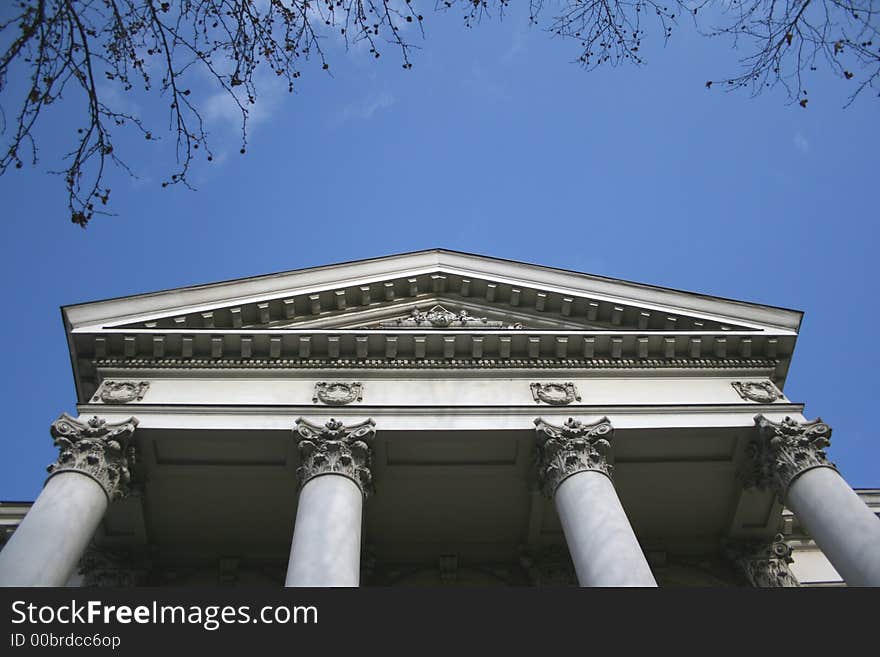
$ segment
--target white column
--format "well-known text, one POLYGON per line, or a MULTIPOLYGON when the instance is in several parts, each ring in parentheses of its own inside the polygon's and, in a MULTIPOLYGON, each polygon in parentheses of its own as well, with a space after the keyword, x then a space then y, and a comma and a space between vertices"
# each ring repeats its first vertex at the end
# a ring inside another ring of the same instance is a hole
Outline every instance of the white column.
POLYGON ((85 424, 64 413, 50 428, 60 453, 58 460, 49 467, 50 475, 41 493, 0 554, 0 586, 63 586, 73 574, 81 557, 105 513, 110 501, 122 495, 129 481, 128 462, 128 441, 137 425, 135 418, 111 425, 96 416, 85 424))
POLYGON ((829 468, 817 468, 805 472, 790 485, 786 497, 788 506, 795 513, 835 568, 850 586, 880 586, 880 521, 837 472, 829 468))
POLYGON ((824 450, 830 444, 831 428, 820 420, 802 423, 787 417, 779 424, 760 415, 755 417, 759 438, 750 445, 754 469, 747 483, 774 488, 785 503, 798 517, 827 558, 850 586, 880 586, 880 521, 839 474, 834 465, 827 460, 824 450))
POLYGON ((289 587, 355 587, 359 585, 363 498, 371 491, 371 444, 375 431, 372 419, 347 427, 333 418, 322 427, 298 418, 294 432, 298 444, 301 463, 298 472, 301 487, 285 585, 289 587))
POLYGON ((656 582, 617 495, 610 477, 612 468, 607 462, 613 430, 606 417, 594 424, 586 425, 571 418, 561 427, 548 424, 539 418, 535 420, 539 455, 538 476, 544 494, 554 499, 580 586, 629 586, 656 587, 656 582))

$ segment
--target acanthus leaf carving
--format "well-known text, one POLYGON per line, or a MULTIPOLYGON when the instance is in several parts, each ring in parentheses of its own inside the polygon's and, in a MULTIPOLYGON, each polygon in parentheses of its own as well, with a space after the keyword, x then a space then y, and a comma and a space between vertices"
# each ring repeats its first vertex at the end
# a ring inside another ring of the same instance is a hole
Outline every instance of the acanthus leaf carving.
POLYGON ((820 419, 801 423, 787 416, 780 422, 775 422, 760 414, 754 417, 758 437, 747 445, 747 463, 740 473, 740 479, 745 487, 769 488, 775 491, 782 500, 795 478, 809 470, 820 467, 828 467, 836 470, 836 466, 828 460, 824 450, 830 445, 831 428, 820 419))
POLYGON ((294 432, 300 455, 300 466, 297 472, 301 488, 313 478, 323 475, 335 474, 347 477, 359 487, 365 497, 373 491, 371 468, 372 444, 375 434, 375 423, 371 418, 357 424, 346 426, 340 421, 332 418, 323 426, 314 424, 302 418, 297 418, 294 432))
POLYGON ((359 382, 348 383, 342 382, 316 382, 312 402, 335 406, 346 405, 356 401, 359 402, 363 400, 363 385, 359 382))
POLYGON ((570 382, 560 383, 554 383, 531 383, 530 388, 535 402, 539 403, 543 402, 552 405, 567 405, 577 401, 581 401, 581 397, 574 383, 570 382))
POLYGON ((135 449, 129 442, 138 424, 138 420, 134 417, 115 423, 108 423, 105 419, 94 416, 84 423, 64 412, 49 428, 55 445, 60 450, 58 459, 47 467, 50 478, 64 472, 77 472, 91 478, 101 486, 110 501, 125 497, 129 492, 131 478, 130 469, 135 459, 135 449))
POLYGON ((595 471, 610 477, 614 467, 608 461, 612 446, 613 428, 606 416, 593 423, 585 424, 573 418, 569 418, 562 426, 551 425, 541 418, 536 418, 537 465, 538 481, 543 493, 551 499, 558 487, 566 478, 580 472, 595 471))

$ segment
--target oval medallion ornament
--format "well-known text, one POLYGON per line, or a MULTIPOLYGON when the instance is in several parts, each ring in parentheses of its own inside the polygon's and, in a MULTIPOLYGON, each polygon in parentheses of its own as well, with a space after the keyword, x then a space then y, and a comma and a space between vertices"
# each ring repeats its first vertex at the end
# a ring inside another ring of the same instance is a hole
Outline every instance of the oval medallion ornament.
POLYGON ((747 382, 736 382, 730 383, 740 396, 745 400, 753 401, 759 403, 769 404, 774 402, 783 396, 773 383, 769 381, 747 382))
POLYGON ((546 403, 552 405, 566 405, 576 401, 581 401, 581 398, 574 384, 570 382, 564 383, 532 383, 530 386, 532 392, 533 398, 536 403, 546 403))
POLYGON ((149 386, 149 382, 117 381, 104 381, 96 392, 92 399, 92 403, 100 402, 111 404, 122 404, 142 400, 149 386))
POLYGON ((356 401, 358 402, 362 401, 362 384, 359 382, 348 383, 340 382, 317 382, 315 386, 313 397, 313 403, 318 403, 319 401, 324 404, 336 406, 345 405, 356 401))

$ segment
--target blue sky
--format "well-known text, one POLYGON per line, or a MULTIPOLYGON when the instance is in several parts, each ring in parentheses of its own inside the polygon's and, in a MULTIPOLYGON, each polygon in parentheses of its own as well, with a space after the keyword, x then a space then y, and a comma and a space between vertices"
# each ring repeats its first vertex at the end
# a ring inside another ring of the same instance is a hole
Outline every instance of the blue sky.
MULTIPOLYGON (((296 95, 273 89, 259 101, 246 156, 238 155, 237 129, 226 104, 204 92, 216 161, 198 163, 192 177, 199 191, 158 188, 167 159, 165 121, 146 98, 128 101, 150 118, 165 142, 121 141, 140 179, 115 178, 112 202, 117 216, 96 218, 85 232, 68 222, 61 180, 46 175, 50 160, 0 178, 3 214, 2 265, 7 316, 0 330, 7 351, 2 392, 5 424, 0 463, 0 500, 34 499, 54 454, 47 427, 62 411, 75 412, 74 390, 59 305, 426 248, 444 247, 802 310, 806 315, 785 392, 805 404, 807 417, 820 416, 835 429, 829 454, 854 487, 880 486, 880 455, 873 418, 878 360, 872 327, 880 321, 875 291, 878 280, 876 206, 877 100, 868 95, 845 111, 846 84, 817 73, 807 110, 787 103, 780 92, 758 96, 705 89, 704 82, 735 70, 736 56, 723 41, 704 40, 685 28, 664 48, 647 46, 648 66, 585 72, 569 62, 577 55, 570 46, 528 26, 525 16, 517 12, 466 31, 457 16, 429 15, 412 70, 404 71, 389 48, 380 60, 330 44, 331 77, 310 65, 296 95)), ((58 114, 40 133, 48 155, 71 132, 70 118, 58 114)))

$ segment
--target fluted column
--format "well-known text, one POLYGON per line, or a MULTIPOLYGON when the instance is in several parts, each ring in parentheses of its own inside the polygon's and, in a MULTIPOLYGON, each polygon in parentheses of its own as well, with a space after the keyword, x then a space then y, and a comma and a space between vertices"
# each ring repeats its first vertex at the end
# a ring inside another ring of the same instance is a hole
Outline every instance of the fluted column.
POLYGON ((371 463, 371 445, 376 429, 372 419, 347 427, 333 418, 322 427, 299 417, 294 432, 299 451, 301 464, 297 472, 300 484, 300 493, 285 585, 289 587, 355 587, 359 584, 363 500, 372 490, 371 463))
POLYGON ((831 428, 820 419, 801 423, 787 416, 782 422, 775 422, 759 414, 755 419, 758 437, 749 444, 750 461, 744 475, 745 485, 772 489, 797 516, 826 556, 849 586, 880 586, 880 521, 840 475, 833 463, 828 461, 824 449, 830 445, 831 428))
POLYGON ((606 417, 589 426, 570 417, 562 427, 555 426, 536 418, 538 457, 538 479, 544 494, 554 500, 575 568, 580 586, 632 586, 655 587, 656 582, 617 495, 611 479, 612 466, 607 462, 614 430, 606 417))
POLYGON ((133 452, 128 443, 138 423, 135 417, 113 424, 95 416, 84 423, 64 413, 51 427, 51 435, 60 451, 58 459, 47 468, 50 474, 41 493, 0 554, 0 586, 63 586, 71 576, 107 509, 109 502, 126 494, 130 478, 129 467, 133 452))

